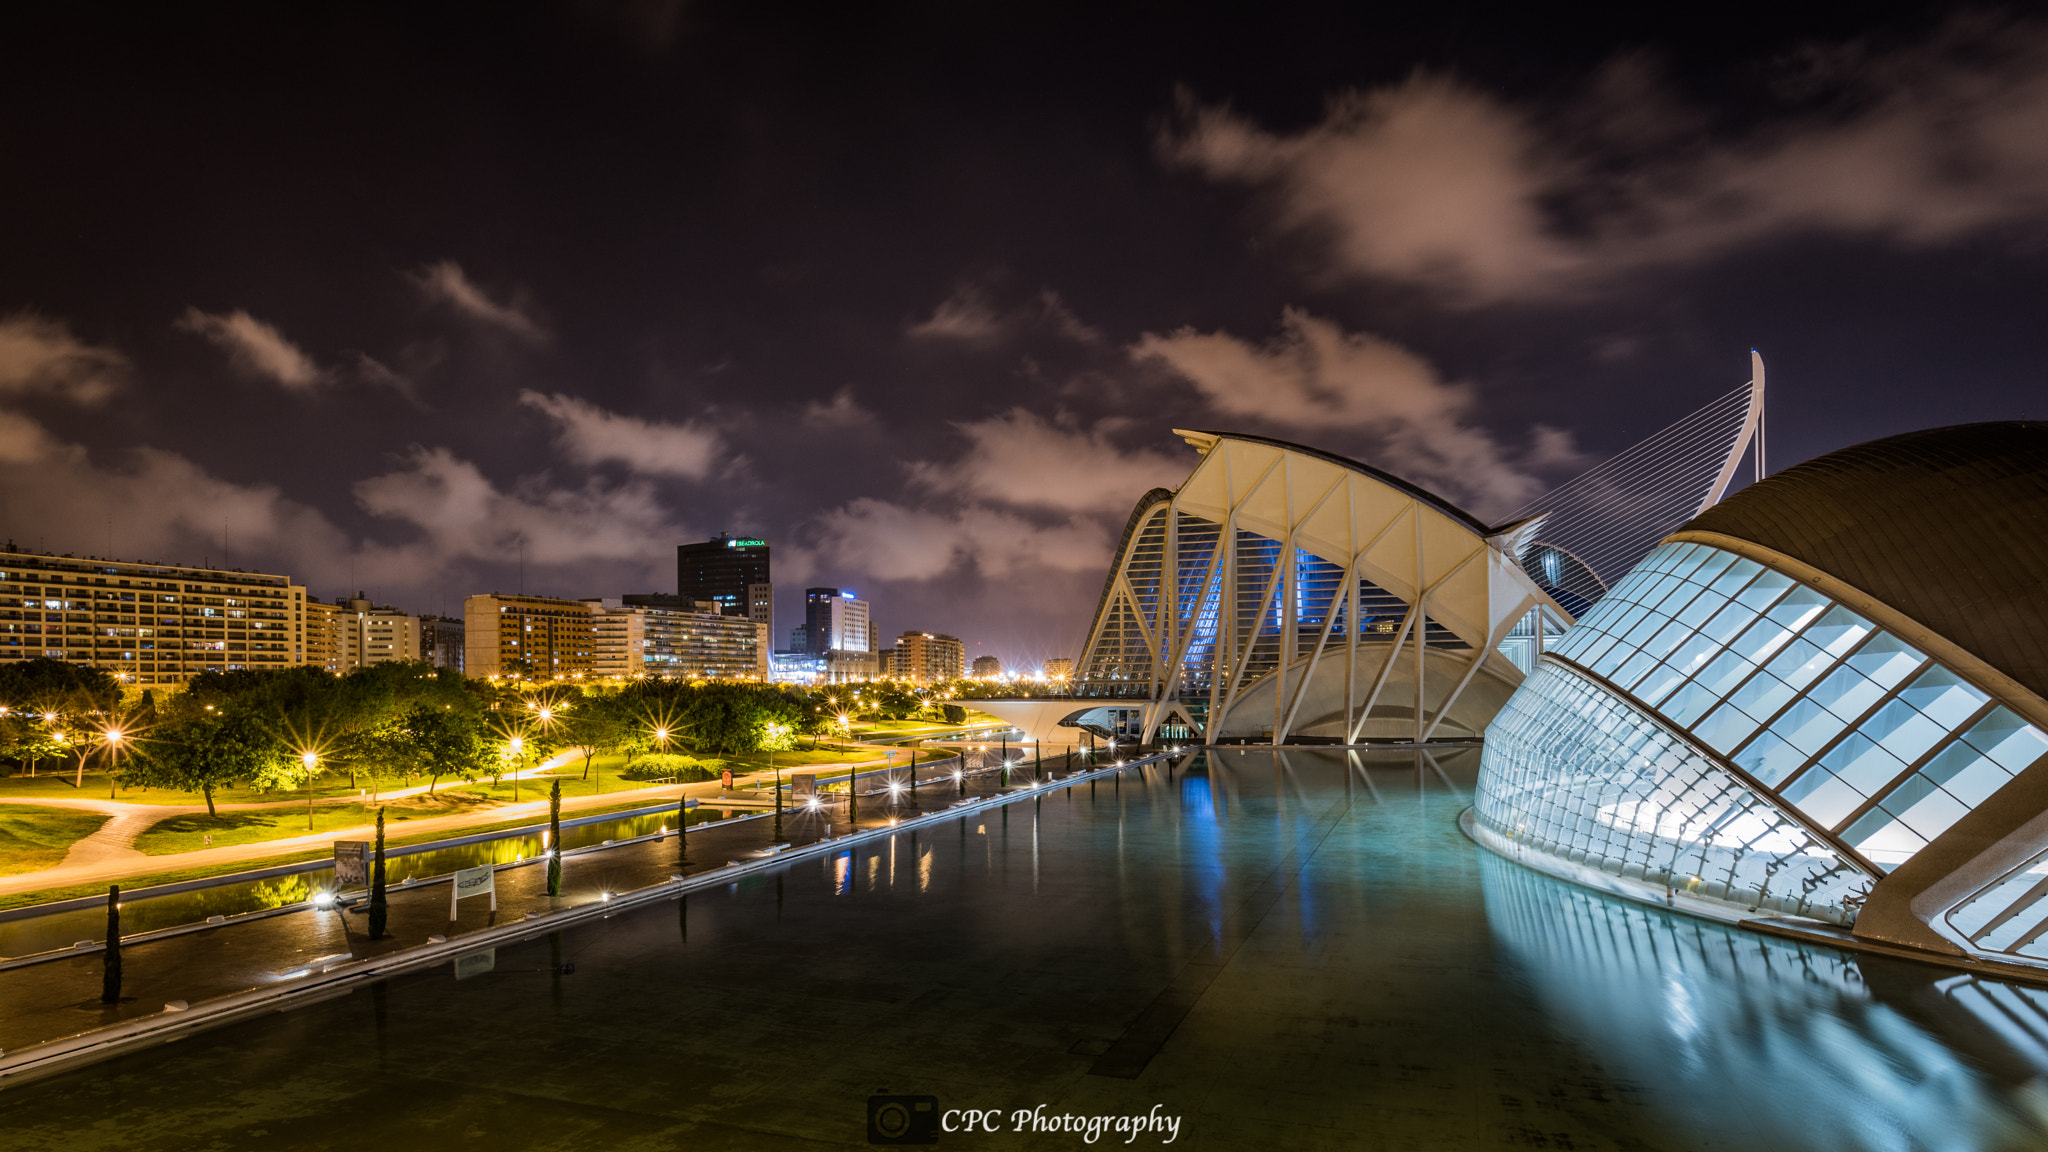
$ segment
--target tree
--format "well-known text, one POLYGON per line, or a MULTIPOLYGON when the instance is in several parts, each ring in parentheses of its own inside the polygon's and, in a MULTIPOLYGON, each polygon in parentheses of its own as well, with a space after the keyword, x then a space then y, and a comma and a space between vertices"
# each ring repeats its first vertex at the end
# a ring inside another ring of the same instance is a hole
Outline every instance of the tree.
POLYGON ((266 784, 304 770, 278 737, 274 729, 259 718, 241 710, 224 711, 218 708, 157 725, 146 740, 138 740, 129 775, 143 783, 202 792, 210 815, 216 817, 215 790, 235 780, 266 784))
POLYGON ((553 721, 561 746, 581 747, 583 764, 582 779, 588 780, 595 756, 614 753, 634 738, 642 726, 632 711, 632 702, 623 696, 607 694, 590 696, 567 707, 553 721))
POLYGON ((549 858, 546 877, 547 894, 551 897, 559 896, 562 876, 560 845, 561 782, 559 777, 552 782, 550 796, 550 811, 548 844, 549 858))
POLYGON ((401 746, 412 774, 429 776, 430 795, 443 776, 475 777, 483 774, 495 752, 486 738, 483 723, 477 715, 423 702, 415 705, 406 712, 400 725, 404 738, 401 746))
POLYGON ((370 937, 374 940, 383 938, 388 916, 385 852, 385 810, 381 806, 378 810, 368 912, 370 937))

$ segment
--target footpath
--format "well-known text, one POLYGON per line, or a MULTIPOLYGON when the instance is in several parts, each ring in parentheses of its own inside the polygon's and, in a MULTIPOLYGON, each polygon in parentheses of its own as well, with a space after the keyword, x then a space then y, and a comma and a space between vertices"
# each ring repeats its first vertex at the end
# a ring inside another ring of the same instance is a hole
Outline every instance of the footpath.
MULTIPOLYGON (((112 819, 98 831, 78 842, 63 863, 44 869, 0 878, 0 895, 94 884, 111 884, 135 877, 262 862, 324 848, 337 840, 369 840, 375 835, 375 823, 294 837, 150 856, 132 848, 134 837, 154 823, 187 811, 178 806, 131 805, 95 800, 89 804, 116 806, 112 819), (100 837, 99 845, 81 854, 78 846, 100 837)), ((467 827, 543 817, 550 806, 545 797, 538 800, 496 806, 444 816, 413 819, 387 828, 387 833, 412 837, 425 833, 458 832, 467 827)), ((724 787, 718 780, 686 784, 657 786, 563 799, 564 814, 608 807, 717 797, 724 787)), ((780 772, 785 782, 797 772, 826 773, 869 768, 890 762, 887 756, 869 760, 805 765, 780 772)), ((773 782, 774 775, 766 769, 734 778, 735 787, 773 782)), ((383 793, 385 799, 425 789, 421 788, 383 793)), ((67 806, 86 807, 81 798, 66 798, 67 806)), ((241 805, 237 808, 271 807, 276 805, 241 805)), ((345 801, 360 802, 360 797, 344 797, 345 801)))

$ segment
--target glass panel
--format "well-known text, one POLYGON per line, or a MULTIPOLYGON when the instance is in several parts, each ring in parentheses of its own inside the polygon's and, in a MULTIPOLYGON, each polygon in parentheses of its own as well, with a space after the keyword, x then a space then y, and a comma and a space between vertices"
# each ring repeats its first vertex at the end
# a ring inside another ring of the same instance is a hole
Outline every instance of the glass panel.
POLYGON ((1710 549, 1698 567, 1685 575, 1689 581, 1703 585, 1710 585, 1734 564, 1743 561, 1736 554, 1718 549, 1710 549))
POLYGON ((1795 588, 1767 612, 1769 619, 1796 632, 1816 617, 1829 602, 1827 598, 1811 587, 1803 585, 1795 588))
MULTIPOLYGON (((1763 570, 1763 566, 1745 558, 1735 557, 1732 563, 1718 576, 1710 584, 1711 589, 1723 596, 1733 597, 1754 577, 1763 570)), ((1696 574, 1695 580, 1701 578, 1696 574)))
POLYGON ((1682 642, 1665 658, 1665 662, 1678 671, 1680 675, 1689 677, 1703 665, 1721 647, 1713 637, 1697 633, 1682 642))
POLYGON ((1881 632, 1847 658, 1845 663, 1883 688, 1889 689, 1895 686, 1925 661, 1925 657, 1898 638, 1888 633, 1881 632))
POLYGON ((1654 706, 1660 704, 1665 694, 1685 681, 1685 674, 1667 664, 1659 664, 1648 672, 1633 693, 1645 702, 1654 706))
POLYGON ((1730 647, 1751 660, 1759 662, 1767 659, 1794 635, 1793 631, 1773 620, 1766 615, 1740 636, 1730 647))
POLYGON ((1756 613, 1749 607, 1737 601, 1730 601, 1700 631, 1714 640, 1718 646, 1733 637, 1756 618, 1756 613))
POLYGON ((1884 705, 1858 729, 1862 734, 1881 743, 1896 756, 1908 762, 1916 760, 1945 735, 1946 731, 1896 697, 1884 705))
POLYGON ((1925 776, 1971 807, 1978 805, 2011 779, 2011 774, 1998 764, 1967 744, 1955 741, 1922 766, 1919 775, 1925 776))
POLYGON ((1623 639, 1635 649, 1641 649, 1656 632, 1670 623, 1670 617, 1658 612, 1650 612, 1623 635, 1623 639))
POLYGON ((1660 659, 1693 634, 1694 625, 1673 621, 1666 625, 1648 642, 1640 646, 1640 650, 1655 659, 1660 659))
POLYGON ((1836 716, 1811 699, 1802 698, 1794 701, 1772 724, 1771 731, 1779 737, 1811 754, 1817 752, 1846 727, 1846 721, 1836 716))
POLYGON ((1788 576, 1774 570, 1766 570, 1741 593, 1735 599, 1760 612, 1769 607, 1794 581, 1788 576))
POLYGON ((1770 733, 1765 733, 1733 758, 1736 763, 1765 785, 1775 787, 1809 759, 1809 755, 1770 733))
POLYGON ((1926 840, 1882 808, 1873 808, 1853 824, 1843 835, 1845 841, 1879 866, 1890 869, 1903 862, 1925 845, 1926 840))
POLYGON ((1794 697, 1795 690, 1774 676, 1767 670, 1753 677, 1739 688, 1730 698, 1729 702, 1760 723, 1770 717, 1794 697))
POLYGON ((1857 719, 1883 696, 1883 690, 1847 666, 1839 666, 1809 692, 1809 698, 1827 708, 1846 722, 1857 719))
POLYGON ((1695 677, 1695 682, 1712 693, 1717 698, 1724 696, 1754 669, 1754 665, 1737 652, 1725 650, 1695 677))
POLYGON ((1955 729, 1988 700, 1987 696, 1944 667, 1937 665, 1926 670, 1898 693, 1901 697, 1945 729, 1955 729))
MULTIPOLYGON (((1895 812, 1904 823, 1930 841, 1946 830, 1968 813, 1969 809, 1949 794, 1929 784, 1927 794, 1905 811, 1897 811, 1897 807, 1888 797, 1887 808, 1895 812)), ((1915 775, 1915 782, 1923 779, 1915 775)))
POLYGON ((1841 656, 1873 630, 1872 624, 1844 607, 1838 605, 1831 608, 1805 630, 1804 637, 1833 655, 1841 656))
POLYGON ((1866 798, 1826 770, 1816 767, 1803 773, 1779 793, 1784 799, 1794 804, 1810 819, 1823 826, 1832 827, 1860 805, 1866 798))
POLYGON ((1685 545, 1686 550, 1677 555, 1668 571, 1680 577, 1687 576, 1699 568, 1701 562, 1709 560, 1718 555, 1730 555, 1719 550, 1700 545, 1685 545))
MULTIPOLYGON (((1626 689, 1633 689, 1639 681, 1652 672, 1658 662, 1657 657, 1649 652, 1637 651, 1608 676, 1609 680, 1626 689)), ((1612 659, 1605 663, 1614 663, 1612 659)))
POLYGON ((1726 604, 1726 598, 1710 591, 1703 591, 1683 609, 1676 616, 1677 621, 1689 630, 1697 630, 1716 612, 1726 604))
POLYGON ((1766 669, 1795 689, 1802 689, 1833 664, 1833 657, 1802 638, 1788 644, 1766 665, 1766 669))
POLYGON ((1659 711, 1674 724, 1681 727, 1688 727, 1718 702, 1719 693, 1699 683, 1687 683, 1674 695, 1659 706, 1659 711))
POLYGON ((1761 723, 1730 704, 1724 704, 1713 712, 1695 731, 1695 735, 1710 747, 1725 754, 1749 737, 1761 723))
POLYGON ((1965 732, 1964 739, 2015 775, 2048 752, 2048 738, 2001 705, 1965 732))
POLYGON ((1859 734, 1852 734, 1829 751, 1820 763, 1866 797, 1875 795, 1905 773, 1907 766, 1878 745, 1859 734))

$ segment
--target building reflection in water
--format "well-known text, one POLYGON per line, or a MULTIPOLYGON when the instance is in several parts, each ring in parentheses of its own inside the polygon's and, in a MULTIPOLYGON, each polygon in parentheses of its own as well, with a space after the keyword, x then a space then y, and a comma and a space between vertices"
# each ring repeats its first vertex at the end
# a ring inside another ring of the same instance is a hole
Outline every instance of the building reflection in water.
POLYGON ((1680 1131, 1695 1117, 1725 1128, 1730 1108, 1746 1112, 1762 1146, 1825 1149, 1988 1149, 2048 1147, 2048 992, 1923 965, 1793 942, 1621 901, 1531 872, 1485 852, 1480 854, 1487 921, 1559 1031, 1574 1036, 1593 1056, 1627 1079, 1669 1088, 1674 1079, 1696 1091, 1655 1093, 1692 1115, 1674 1118, 1680 1131))

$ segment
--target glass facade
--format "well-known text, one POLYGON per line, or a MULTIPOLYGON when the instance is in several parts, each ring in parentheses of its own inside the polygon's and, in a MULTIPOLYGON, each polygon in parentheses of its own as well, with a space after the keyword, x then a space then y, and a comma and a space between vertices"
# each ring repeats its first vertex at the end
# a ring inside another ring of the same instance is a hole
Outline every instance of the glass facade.
POLYGON ((1663 544, 1551 651, 1605 678, 1672 725, 1742 769, 1817 827, 1825 828, 1883 871, 1901 863, 2048 751, 2048 738, 1959 676, 1852 610, 1788 576, 1727 551, 1698 544, 1663 544))
MULTIPOLYGON (((1902 863, 2048 752, 2048 738, 1965 679, 1846 606, 1781 572, 1717 547, 1673 542, 1659 547, 1548 651, 1544 663, 1489 729, 1477 816, 1493 831, 1609 873, 1684 887, 1694 875, 1713 898, 1848 923, 1871 876, 1831 845, 1847 845, 1880 875, 1902 863)), ((1956 930, 2001 952, 2048 934, 2048 858, 1955 910, 1956 930), (2022 900, 2039 914, 2007 911, 2022 900)))
POLYGON ((1874 879, 1738 778, 1638 709, 1568 668, 1546 661, 1519 689, 1488 730, 1474 814, 1483 827, 1523 847, 1617 876, 1767 914, 1789 914, 1848 925, 1874 879))

